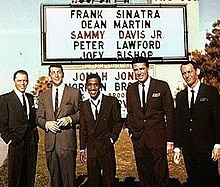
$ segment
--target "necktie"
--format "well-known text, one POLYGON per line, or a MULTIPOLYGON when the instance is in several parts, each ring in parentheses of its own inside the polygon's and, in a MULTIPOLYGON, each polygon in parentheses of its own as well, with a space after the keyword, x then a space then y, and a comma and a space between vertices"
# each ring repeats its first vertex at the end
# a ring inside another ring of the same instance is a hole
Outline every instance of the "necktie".
POLYGON ((91 100, 92 103, 95 107, 95 120, 97 120, 98 112, 98 106, 100 102, 100 101, 99 99, 97 104, 96 104, 91 100))
POLYGON ((142 84, 142 107, 145 108, 145 103, 146 105, 145 100, 145 86, 146 85, 142 84))
POLYGON ((27 106, 25 98, 25 96, 26 95, 22 94, 23 102, 23 107, 26 114, 27 112, 27 106))
POLYGON ((56 115, 58 111, 58 88, 56 88, 55 101, 55 109, 54 114, 56 117, 56 115))
POLYGON ((191 113, 192 113, 194 105, 194 92, 196 91, 192 90, 191 91, 192 95, 191 95, 190 108, 191 113))

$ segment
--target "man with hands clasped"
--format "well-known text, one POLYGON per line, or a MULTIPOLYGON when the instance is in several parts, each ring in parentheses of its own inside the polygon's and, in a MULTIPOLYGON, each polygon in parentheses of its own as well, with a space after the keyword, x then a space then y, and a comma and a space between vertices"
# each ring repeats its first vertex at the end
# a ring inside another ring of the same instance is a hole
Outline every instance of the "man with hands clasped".
POLYGON ((79 106, 81 102, 81 95, 79 90, 68 86, 64 85, 63 80, 64 74, 62 66, 58 64, 54 64, 49 66, 49 75, 51 79, 52 84, 52 88, 44 92, 40 95, 39 100, 37 114, 37 120, 38 124, 41 128, 45 130, 45 145, 47 164, 51 179, 51 187, 76 187, 76 178, 75 174, 76 166, 76 152, 77 148, 76 135, 76 124, 78 124, 79 118, 79 106))
POLYGON ((187 84, 186 88, 177 94, 176 99, 176 136, 174 154, 174 161, 179 164, 180 158, 180 147, 182 151, 187 173, 188 177, 187 182, 189 187, 218 187, 220 186, 218 170, 218 164, 217 160, 220 159, 220 98, 218 90, 214 87, 201 83, 199 79, 200 71, 196 63, 192 61, 182 63, 180 68, 183 78, 187 84))

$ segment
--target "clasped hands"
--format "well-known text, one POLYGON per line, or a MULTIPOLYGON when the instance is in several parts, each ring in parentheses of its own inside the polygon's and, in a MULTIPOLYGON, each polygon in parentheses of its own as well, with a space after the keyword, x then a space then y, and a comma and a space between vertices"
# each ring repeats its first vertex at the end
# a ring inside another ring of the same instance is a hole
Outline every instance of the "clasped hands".
POLYGON ((53 133, 56 133, 60 131, 60 127, 62 126, 64 127, 68 125, 70 122, 71 124, 69 117, 64 117, 62 118, 56 120, 58 121, 47 121, 46 124, 46 129, 47 129, 53 133))

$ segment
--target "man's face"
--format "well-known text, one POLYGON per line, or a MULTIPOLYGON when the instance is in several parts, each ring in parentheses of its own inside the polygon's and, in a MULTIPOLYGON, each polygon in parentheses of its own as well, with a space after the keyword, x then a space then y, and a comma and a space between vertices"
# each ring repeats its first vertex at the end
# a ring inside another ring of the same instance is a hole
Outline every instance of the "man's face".
POLYGON ((188 65, 183 65, 181 66, 181 70, 182 76, 185 81, 189 87, 194 88, 195 86, 198 82, 199 81, 198 76, 200 72, 199 69, 197 69, 195 70, 192 64, 186 64, 188 65))
POLYGON ((62 68, 56 67, 51 67, 50 70, 50 74, 51 80, 54 86, 56 86, 56 87, 60 85, 63 81, 64 74, 63 73, 61 69, 62 68))
POLYGON ((93 79, 89 79, 87 85, 86 83, 86 87, 91 98, 95 100, 99 96, 100 92, 101 85, 100 84, 97 78, 91 78, 93 79))
POLYGON ((27 75, 19 73, 17 73, 15 78, 14 82, 16 89, 23 93, 24 93, 27 87, 28 83, 28 79, 27 75))
POLYGON ((145 63, 137 63, 133 64, 133 70, 135 74, 136 79, 141 83, 144 83, 147 79, 149 75, 148 74, 148 68, 145 63))

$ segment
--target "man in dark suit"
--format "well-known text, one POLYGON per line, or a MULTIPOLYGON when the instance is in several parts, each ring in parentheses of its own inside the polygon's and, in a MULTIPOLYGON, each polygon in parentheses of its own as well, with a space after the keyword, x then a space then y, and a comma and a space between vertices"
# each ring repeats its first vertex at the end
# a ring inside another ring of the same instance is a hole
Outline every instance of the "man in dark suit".
POLYGON ((45 145, 47 164, 51 179, 51 187, 76 187, 76 178, 75 174, 76 166, 76 152, 77 148, 76 135, 76 125, 79 120, 79 107, 81 100, 81 95, 79 90, 68 86, 64 85, 63 80, 64 74, 62 66, 58 64, 54 64, 49 67, 49 73, 52 83, 52 88, 44 92, 40 95, 39 100, 37 114, 37 120, 38 124, 41 128, 45 130, 45 145))
POLYGON ((133 143, 137 169, 140 182, 140 187, 166 187, 168 182, 169 175, 168 170, 167 153, 172 152, 173 146, 174 131, 173 126, 173 115, 174 111, 173 100, 168 84, 163 81, 154 79, 148 75, 148 70, 149 68, 148 59, 143 57, 138 57, 132 60, 132 67, 138 81, 128 86, 127 93, 127 125, 131 139, 133 143))
POLYGON ((36 126, 36 117, 34 104, 34 100, 32 95, 25 92, 28 85, 28 73, 23 70, 19 70, 15 72, 13 78, 15 87, 13 91, 9 93, 5 94, 0 97, 0 130, 1 136, 5 143, 9 144, 8 155, 8 187, 34 187, 36 167, 38 143, 38 132, 36 126))
POLYGON ((200 71, 196 63, 192 61, 182 63, 180 70, 184 79, 187 84, 186 88, 177 94, 176 101, 176 135, 174 160, 179 161, 180 149, 178 148, 182 148, 182 151, 188 176, 188 186, 193 187, 220 187, 218 172, 218 163, 217 161, 220 157, 220 97, 217 89, 211 86, 201 83, 199 79, 200 71))
POLYGON ((91 74, 87 76, 86 83, 86 87, 90 96, 90 98, 82 103, 80 110, 80 159, 83 164, 87 160, 87 165, 88 175, 89 187, 102 187, 99 185, 101 170, 103 171, 103 186, 106 187, 114 187, 115 185, 116 163, 115 158, 114 144, 117 140, 119 136, 122 126, 121 119, 120 106, 117 98, 109 96, 104 95, 100 92, 101 86, 101 80, 98 74, 91 74))

